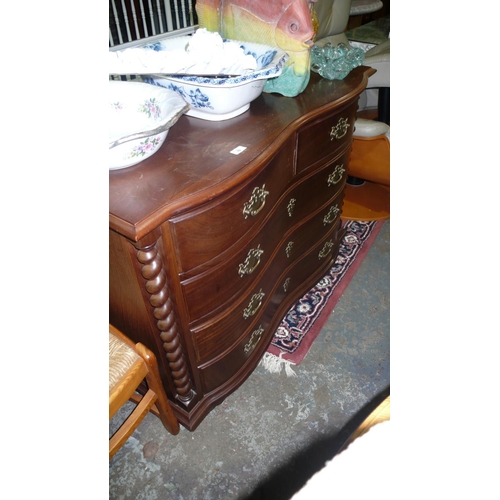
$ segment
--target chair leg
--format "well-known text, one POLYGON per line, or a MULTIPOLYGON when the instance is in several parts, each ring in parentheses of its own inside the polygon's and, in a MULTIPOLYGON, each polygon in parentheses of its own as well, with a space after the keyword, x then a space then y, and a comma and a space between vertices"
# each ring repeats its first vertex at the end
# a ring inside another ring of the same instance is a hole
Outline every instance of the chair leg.
POLYGON ((146 378, 149 389, 156 393, 157 397, 155 404, 159 412, 159 417, 165 427, 170 433, 174 435, 178 434, 180 429, 178 420, 174 413, 172 408, 165 393, 161 380, 155 355, 141 343, 137 343, 136 346, 137 351, 147 364, 149 372, 146 378))
POLYGON ((156 395, 152 390, 147 392, 133 411, 121 426, 109 440, 109 457, 111 459, 137 428, 155 403, 156 395))

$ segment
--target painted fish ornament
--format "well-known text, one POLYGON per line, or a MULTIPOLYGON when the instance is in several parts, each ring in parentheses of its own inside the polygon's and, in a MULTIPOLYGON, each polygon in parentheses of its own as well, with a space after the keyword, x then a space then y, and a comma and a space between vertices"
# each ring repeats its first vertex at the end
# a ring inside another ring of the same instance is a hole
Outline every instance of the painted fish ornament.
POLYGON ((254 42, 280 48, 288 53, 289 58, 282 73, 279 77, 268 80, 264 88, 264 92, 277 92, 287 96, 295 96, 304 90, 309 80, 310 70, 310 49, 314 44, 312 40, 315 34, 312 23, 310 5, 317 0, 197 0, 196 5, 199 26, 208 30, 219 32, 223 37, 234 40, 254 42))

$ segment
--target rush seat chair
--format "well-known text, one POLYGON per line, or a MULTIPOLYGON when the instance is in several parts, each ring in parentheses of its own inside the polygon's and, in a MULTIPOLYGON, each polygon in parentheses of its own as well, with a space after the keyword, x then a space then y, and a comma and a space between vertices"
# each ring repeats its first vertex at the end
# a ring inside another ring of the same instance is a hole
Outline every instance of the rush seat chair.
POLYGON ((109 440, 109 458, 115 455, 143 420, 149 411, 159 417, 164 426, 171 434, 175 435, 179 433, 179 424, 165 393, 161 382, 156 359, 153 353, 141 343, 135 344, 119 330, 109 324, 109 416, 110 420, 126 402, 130 400, 136 404, 135 408, 109 440), (145 379, 148 389, 144 396, 138 394, 137 389, 145 379))

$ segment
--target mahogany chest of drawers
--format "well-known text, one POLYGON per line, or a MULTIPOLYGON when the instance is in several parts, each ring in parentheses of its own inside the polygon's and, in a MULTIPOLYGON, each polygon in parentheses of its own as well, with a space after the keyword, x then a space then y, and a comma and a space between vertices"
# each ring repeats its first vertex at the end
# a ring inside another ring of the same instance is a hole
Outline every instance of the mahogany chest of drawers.
POLYGON ((313 73, 306 91, 294 98, 263 93, 244 114, 224 122, 210 122, 183 116, 170 131, 164 144, 155 155, 134 167, 110 172, 110 231, 109 256, 110 322, 136 341, 141 341, 156 354, 165 388, 180 422, 193 431, 206 414, 244 381, 256 366, 267 348, 279 323, 290 307, 327 272, 334 262, 343 233, 340 219, 358 98, 374 69, 359 66, 342 81, 328 81, 313 73))

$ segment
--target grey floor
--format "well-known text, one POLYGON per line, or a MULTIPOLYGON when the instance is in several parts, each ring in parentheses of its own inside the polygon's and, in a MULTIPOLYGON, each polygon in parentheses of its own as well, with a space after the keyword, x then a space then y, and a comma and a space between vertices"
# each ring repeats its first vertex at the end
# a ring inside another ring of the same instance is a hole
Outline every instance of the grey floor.
POLYGON ((109 462, 109 499, 151 500, 288 499, 317 470, 332 456, 345 427, 360 410, 389 388, 390 376, 389 299, 390 245, 390 221, 385 221, 381 231, 326 324, 301 364, 294 368, 297 377, 287 377, 284 371, 279 374, 269 374, 260 365, 241 387, 210 413, 193 433, 183 428, 177 436, 170 435, 155 416, 149 414, 133 435, 109 462))

